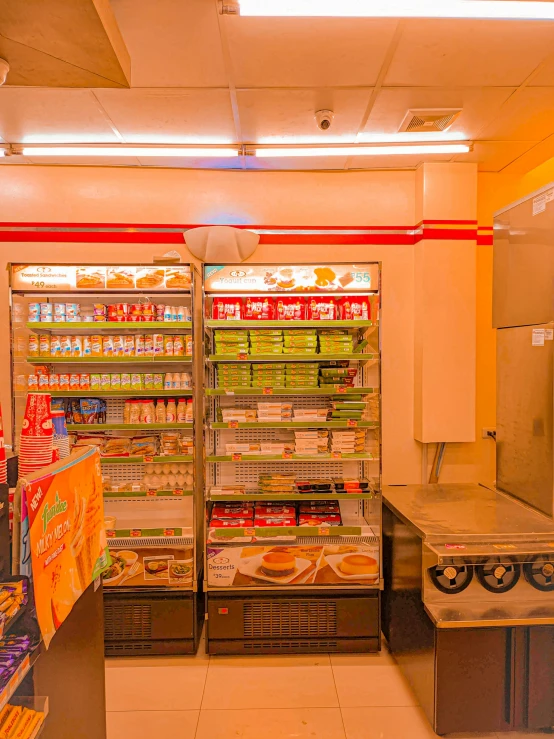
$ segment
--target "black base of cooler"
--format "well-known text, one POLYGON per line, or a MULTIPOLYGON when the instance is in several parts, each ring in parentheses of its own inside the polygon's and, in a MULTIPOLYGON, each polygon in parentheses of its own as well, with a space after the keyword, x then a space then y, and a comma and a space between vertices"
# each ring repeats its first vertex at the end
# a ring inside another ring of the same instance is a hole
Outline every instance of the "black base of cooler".
POLYGON ((104 590, 105 657, 118 657, 196 654, 204 617, 203 607, 198 607, 199 602, 203 605, 202 593, 164 589, 123 588, 104 590))
POLYGON ((249 593, 244 591, 239 593, 207 592, 207 619, 206 649, 208 654, 287 654, 330 652, 377 652, 380 648, 380 592, 363 593, 348 591, 319 593, 306 590, 292 593, 282 591, 249 593))

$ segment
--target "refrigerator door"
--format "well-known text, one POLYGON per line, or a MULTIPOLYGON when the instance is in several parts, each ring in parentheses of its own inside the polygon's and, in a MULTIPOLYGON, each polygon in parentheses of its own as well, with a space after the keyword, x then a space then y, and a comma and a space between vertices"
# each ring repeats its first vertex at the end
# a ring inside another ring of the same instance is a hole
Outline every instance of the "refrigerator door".
POLYGON ((554 268, 554 184, 522 201, 514 204, 495 216, 494 231, 493 327, 498 328, 536 324, 554 320, 553 288, 554 268))
POLYGON ((497 333, 497 488, 518 498, 551 518, 554 513, 553 404, 553 335, 554 323, 501 329, 497 333))

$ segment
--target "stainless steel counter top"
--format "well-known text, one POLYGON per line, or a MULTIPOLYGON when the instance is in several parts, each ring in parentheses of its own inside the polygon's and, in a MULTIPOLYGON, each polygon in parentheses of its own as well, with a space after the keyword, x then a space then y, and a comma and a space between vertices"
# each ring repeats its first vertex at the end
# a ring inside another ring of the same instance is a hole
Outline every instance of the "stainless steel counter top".
POLYGON ((411 526, 422 539, 437 543, 443 541, 469 542, 483 540, 521 540, 554 541, 554 522, 503 494, 475 484, 450 483, 442 484, 396 486, 385 486, 383 490, 384 503, 407 524, 411 526))

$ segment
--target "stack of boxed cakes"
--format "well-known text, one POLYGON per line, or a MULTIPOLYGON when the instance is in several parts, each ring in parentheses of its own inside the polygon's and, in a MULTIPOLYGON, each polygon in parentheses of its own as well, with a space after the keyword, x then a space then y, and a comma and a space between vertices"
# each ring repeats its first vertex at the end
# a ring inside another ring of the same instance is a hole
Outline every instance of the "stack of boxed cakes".
POLYGON ((249 331, 250 336, 251 352, 253 355, 259 354, 282 354, 283 350, 283 332, 279 329, 253 329, 249 331))
POLYGON ((328 453, 328 436, 329 432, 325 429, 313 429, 311 430, 295 430, 295 439, 296 453, 299 455, 308 456, 324 454, 328 453))
POLYGON ((316 329, 299 329, 301 330, 286 331, 284 337, 284 345, 283 352, 286 354, 315 354, 317 350, 317 334, 316 329))
POLYGON ((260 402, 257 404, 258 410, 258 420, 261 422, 275 422, 290 421, 292 418, 292 404, 289 402, 260 402))
POLYGON ((246 423, 254 423, 257 419, 257 413, 255 409, 245 408, 238 408, 232 407, 230 408, 222 408, 218 409, 218 416, 220 416, 220 420, 225 423, 233 422, 246 423))
POLYGON ((263 474, 259 475, 258 485, 260 494, 268 494, 293 495, 296 493, 295 482, 295 477, 294 473, 287 473, 285 474, 263 474))
POLYGON ((297 388, 309 388, 318 386, 318 377, 319 367, 318 363, 287 363, 285 371, 286 383, 286 387, 297 388))
POLYGON ((252 387, 285 387, 285 363, 258 364, 254 363, 252 366, 252 387))
POLYGON ((215 344, 215 350, 216 354, 247 354, 249 350, 248 330, 214 330, 215 344))
POLYGON ((217 372, 218 386, 224 388, 239 387, 250 387, 252 383, 250 364, 224 364, 217 364, 217 372))
POLYGON ((357 368, 343 367, 321 367, 320 372, 320 377, 319 381, 320 387, 327 388, 331 386, 353 387, 357 372, 357 368))
POLYGON ((353 420, 360 421, 366 405, 362 399, 362 395, 352 394, 346 396, 342 395, 332 396, 331 401, 331 410, 330 415, 332 420, 353 420))
POLYGON ((319 350, 321 354, 349 354, 353 352, 354 345, 352 336, 347 329, 322 329, 319 334, 319 350))
POLYGON ((354 428, 347 430, 333 430, 331 441, 331 452, 339 452, 343 454, 347 454, 362 453, 366 451, 365 447, 366 433, 365 429, 354 428))

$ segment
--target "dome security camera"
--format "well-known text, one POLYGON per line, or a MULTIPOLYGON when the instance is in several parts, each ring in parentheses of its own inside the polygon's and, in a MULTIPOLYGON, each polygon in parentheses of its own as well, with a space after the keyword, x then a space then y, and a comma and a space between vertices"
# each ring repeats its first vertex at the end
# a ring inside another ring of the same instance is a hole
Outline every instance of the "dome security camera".
POLYGON ((325 109, 327 110, 320 110, 315 113, 315 117, 318 128, 323 131, 326 131, 330 129, 334 118, 334 111, 325 109))
POLYGON ((4 59, 0 59, 0 85, 3 85, 6 81, 7 75, 10 69, 9 63, 5 60, 4 59))

